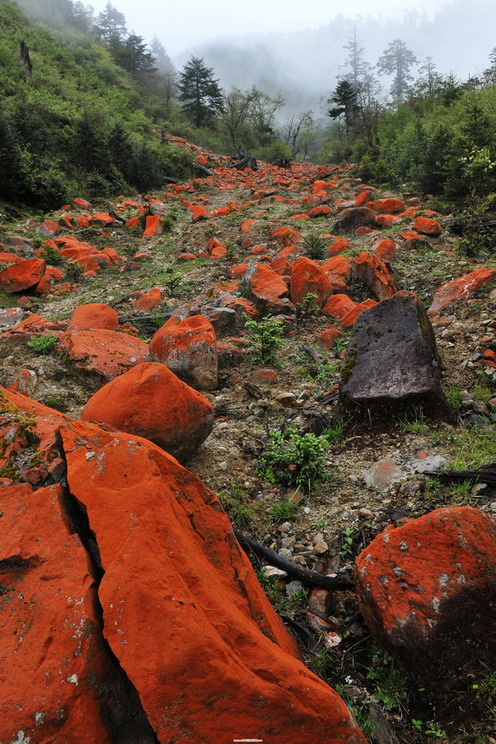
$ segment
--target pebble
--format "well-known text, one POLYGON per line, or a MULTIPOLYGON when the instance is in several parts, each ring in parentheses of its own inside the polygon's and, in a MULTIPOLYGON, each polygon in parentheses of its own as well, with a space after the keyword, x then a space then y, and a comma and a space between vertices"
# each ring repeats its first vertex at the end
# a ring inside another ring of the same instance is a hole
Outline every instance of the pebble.
POLYGON ((279 555, 283 558, 287 560, 292 560, 293 556, 292 551, 286 548, 281 548, 278 552, 279 555))
POLYGON ((292 551, 295 545, 296 541, 296 536, 292 535, 294 536, 288 537, 286 537, 281 540, 281 547, 282 549, 286 549, 292 551))
POLYGON ((370 509, 363 507, 361 507, 358 511, 358 513, 362 518, 367 519, 372 519, 373 515, 372 511, 370 509))
POLYGON ((494 501, 490 503, 489 507, 491 510, 492 511, 496 513, 496 501, 494 501))
POLYGON ((303 586, 301 582, 297 580, 295 580, 290 582, 285 586, 287 596, 291 596, 298 592, 303 591, 303 586))
POLYGON ((313 539, 313 547, 314 551, 317 555, 321 555, 328 551, 328 545, 325 540, 322 533, 317 533, 313 539))
POLYGON ((267 565, 263 567, 263 571, 266 577, 272 578, 273 577, 283 579, 287 578, 288 574, 284 571, 276 567, 267 565))

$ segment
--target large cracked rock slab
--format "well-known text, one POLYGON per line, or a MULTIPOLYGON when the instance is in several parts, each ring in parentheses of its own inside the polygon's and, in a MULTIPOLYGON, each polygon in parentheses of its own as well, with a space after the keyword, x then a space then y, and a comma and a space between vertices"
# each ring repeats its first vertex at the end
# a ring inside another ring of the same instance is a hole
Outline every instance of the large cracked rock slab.
POLYGON ((56 485, 33 492, 28 484, 0 487, 1 514, 0 527, 0 741, 5 742, 84 744, 112 744, 116 728, 120 731, 122 744, 154 744, 150 728, 130 687, 113 659, 103 638, 94 578, 91 574, 87 554, 64 509, 62 488, 56 485))
POLYGON ((302 741, 336 744, 358 744, 365 741, 340 698, 298 660, 296 648, 266 599, 248 560, 238 544, 217 498, 196 478, 157 446, 126 434, 105 431, 90 423, 76 422, 60 430, 67 459, 69 487, 86 514, 98 546, 104 573, 98 593, 103 609, 105 637, 136 690, 160 743, 200 741, 209 744, 241 738, 258 738, 277 744, 298 744, 302 741))
POLYGON ((341 408, 356 415, 385 421, 413 406, 424 410, 426 414, 450 419, 451 412, 441 388, 439 363, 433 330, 423 305, 414 292, 401 292, 362 313, 357 320, 348 347, 341 375, 339 396, 341 408))

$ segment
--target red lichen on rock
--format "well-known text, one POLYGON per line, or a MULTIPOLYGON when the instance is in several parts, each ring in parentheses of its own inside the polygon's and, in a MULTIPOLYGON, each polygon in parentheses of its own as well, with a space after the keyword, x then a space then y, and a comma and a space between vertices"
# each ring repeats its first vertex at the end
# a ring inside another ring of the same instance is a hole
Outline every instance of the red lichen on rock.
POLYGON ((482 659, 495 658, 494 618, 496 610, 496 521, 490 516, 472 507, 448 507, 439 509, 396 528, 389 528, 377 537, 358 557, 356 563, 357 594, 361 611, 371 631, 388 649, 404 663, 413 676, 424 681, 432 674, 431 683, 436 680, 442 684, 449 684, 461 668, 473 666, 482 659))
POLYGON ((218 381, 218 362, 216 348, 216 336, 215 331, 210 321, 202 315, 193 315, 182 320, 173 316, 157 331, 150 342, 150 352, 154 360, 164 363, 179 377, 190 384, 206 390, 216 389, 218 381))
POLYGON ((164 364, 149 362, 137 366, 100 388, 88 401, 81 414, 82 420, 92 420, 109 424, 122 431, 140 436, 153 442, 182 462, 194 454, 212 430, 214 419, 213 407, 203 395, 184 383, 164 364))
POLYGON ((443 285, 435 292, 432 303, 429 309, 429 313, 436 313, 442 310, 454 302, 468 299, 477 291, 484 286, 490 285, 496 282, 496 270, 486 269, 476 269, 468 274, 464 275, 449 282, 443 285))

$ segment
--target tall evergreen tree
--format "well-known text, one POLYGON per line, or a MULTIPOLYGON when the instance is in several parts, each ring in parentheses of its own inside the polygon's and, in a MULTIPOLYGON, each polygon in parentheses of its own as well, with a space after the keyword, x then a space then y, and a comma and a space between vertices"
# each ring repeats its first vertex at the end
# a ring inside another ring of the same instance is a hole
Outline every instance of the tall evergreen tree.
POLYGON ((412 80, 411 69, 418 62, 415 56, 407 47, 404 41, 397 39, 389 43, 388 47, 380 58, 377 65, 379 72, 386 74, 394 74, 393 84, 391 88, 391 95, 396 103, 401 103, 409 92, 410 84, 412 80))
POLYGON ((348 132, 356 117, 358 109, 357 98, 357 91, 354 85, 347 80, 341 80, 338 84, 331 98, 328 99, 328 104, 337 104, 327 112, 331 118, 338 118, 344 115, 346 131, 348 132))
POLYGON ((125 16, 119 11, 108 1, 104 10, 98 15, 95 29, 101 38, 108 43, 119 41, 123 41, 127 33, 125 16))
POLYGON ((196 126, 201 126, 211 121, 215 114, 222 111, 224 106, 222 92, 217 81, 214 77, 214 69, 205 67, 204 60, 193 56, 185 66, 179 77, 179 100, 183 102, 183 108, 196 126))

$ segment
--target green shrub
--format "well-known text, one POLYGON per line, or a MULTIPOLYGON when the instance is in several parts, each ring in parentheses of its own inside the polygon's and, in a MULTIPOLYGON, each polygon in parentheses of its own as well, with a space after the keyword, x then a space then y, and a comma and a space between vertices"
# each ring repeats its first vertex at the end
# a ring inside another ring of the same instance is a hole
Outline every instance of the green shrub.
POLYGON ((282 322, 266 315, 261 321, 249 320, 245 321, 245 328, 247 328, 251 337, 247 340, 254 351, 254 359, 262 363, 270 364, 276 361, 275 352, 280 348, 284 341, 282 337, 284 330, 284 326, 282 322))
POLYGON ((258 474, 272 482, 295 487, 309 493, 313 490, 316 483, 325 477, 326 453, 329 443, 329 439, 327 435, 318 436, 310 432, 301 435, 295 425, 291 425, 285 432, 273 431, 269 434, 269 442, 266 450, 259 462, 258 474))
POLYGON ((27 343, 27 346, 37 353, 43 355, 47 355, 58 341, 58 337, 54 335, 48 334, 44 334, 46 335, 32 337, 27 343))

